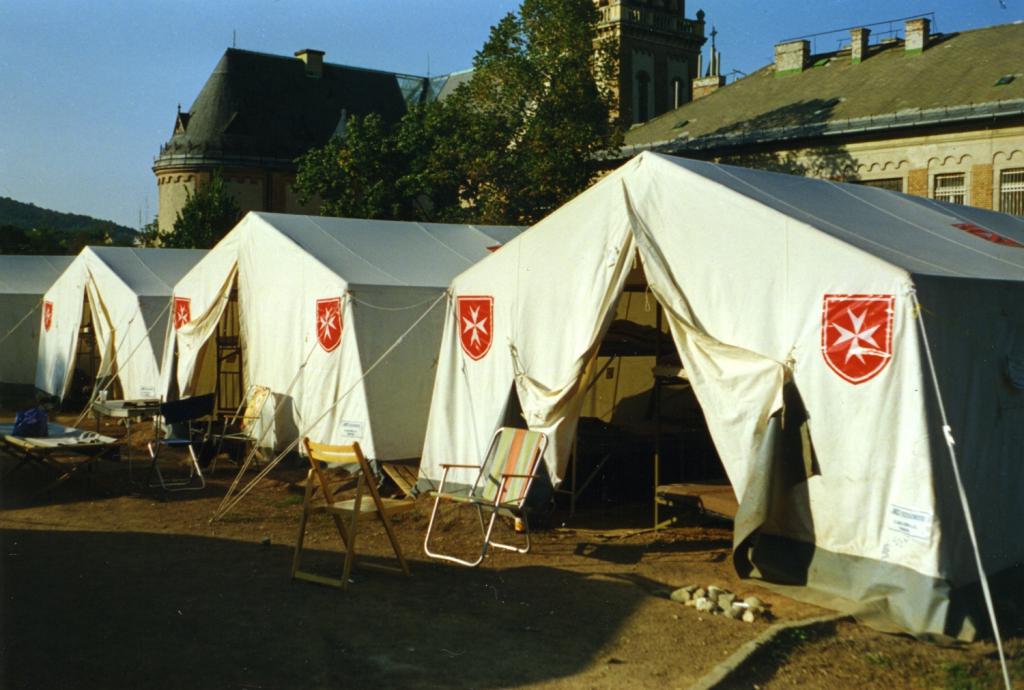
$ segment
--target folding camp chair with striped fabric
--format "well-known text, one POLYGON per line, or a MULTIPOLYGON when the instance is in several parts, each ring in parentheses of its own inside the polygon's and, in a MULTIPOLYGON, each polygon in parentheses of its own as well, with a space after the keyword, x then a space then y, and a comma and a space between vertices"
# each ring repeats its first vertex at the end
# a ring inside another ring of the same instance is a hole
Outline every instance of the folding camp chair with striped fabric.
POLYGON ((501 427, 494 435, 482 466, 470 465, 442 464, 444 470, 424 542, 424 550, 428 556, 472 567, 480 565, 490 546, 526 554, 531 546, 528 519, 524 506, 530 489, 537 476, 538 466, 547 444, 547 437, 543 433, 524 429, 501 427), (474 506, 477 511, 483 536, 483 542, 479 557, 472 561, 431 551, 429 544, 441 501, 447 501, 474 506), (521 547, 495 541, 492 536, 498 515, 521 519, 526 543, 521 547), (480 470, 470 491, 445 491, 449 471, 455 468, 470 468, 480 470), (491 514, 485 526, 484 510, 491 514))

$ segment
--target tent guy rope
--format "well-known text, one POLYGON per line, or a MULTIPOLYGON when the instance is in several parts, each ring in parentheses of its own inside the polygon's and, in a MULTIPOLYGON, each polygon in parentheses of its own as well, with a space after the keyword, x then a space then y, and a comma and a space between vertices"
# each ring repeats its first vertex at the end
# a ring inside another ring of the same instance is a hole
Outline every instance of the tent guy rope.
MULTIPOLYGON (((425 311, 368 367, 359 378, 355 381, 314 420, 303 429, 291 443, 268 463, 253 479, 234 496, 230 500, 227 495, 221 505, 210 519, 211 523, 224 516, 231 510, 285 457, 298 446, 302 439, 322 421, 365 379, 375 370, 434 309, 449 294, 445 291, 435 299, 425 311)), ((255 454, 255 450, 250 452, 250 457, 255 454)), ((246 458, 246 465, 250 459, 246 458)))
POLYGON ((948 450, 948 454, 974 555, 980 583, 996 643, 1006 689, 1012 690, 1012 686, 995 611, 986 573, 982 561, 969 503, 959 470, 955 448, 955 441, 948 421, 928 338, 921 306, 917 299, 916 291, 911 289, 909 293, 914 305, 914 311, 921 335, 942 424, 942 429, 948 450))
POLYGON ((44 298, 40 298, 26 314, 12 327, 2 336, 0 336, 0 345, 17 330, 41 305, 44 301, 44 298))
MULTIPOLYGON (((144 335, 129 353, 121 362, 117 363, 117 353, 120 348, 115 345, 113 352, 114 361, 113 365, 120 369, 130 360, 144 343, 149 339, 151 332, 169 310, 173 301, 172 297, 150 325, 144 335)), ((102 387, 97 387, 94 382, 93 390, 82 411, 71 426, 77 427, 88 414, 93 403, 99 394, 109 389, 117 376, 110 375, 102 387)), ((123 346, 130 332, 130 328, 138 314, 134 314, 124 327, 125 331, 120 344, 123 346)), ((111 332, 117 333, 116 329, 111 332)))
MULTIPOLYGON (((275 422, 284 403, 294 386, 300 378, 310 358, 317 348, 318 344, 315 340, 284 392, 279 395, 271 416, 272 423, 264 425, 260 434, 253 444, 252 448, 247 455, 233 481, 217 509, 214 518, 223 510, 226 512, 225 506, 231 501, 233 495, 256 455, 258 450, 275 422)), ((258 481, 265 474, 261 472, 254 481, 258 481)), ((243 399, 242 404, 246 404, 243 399)))

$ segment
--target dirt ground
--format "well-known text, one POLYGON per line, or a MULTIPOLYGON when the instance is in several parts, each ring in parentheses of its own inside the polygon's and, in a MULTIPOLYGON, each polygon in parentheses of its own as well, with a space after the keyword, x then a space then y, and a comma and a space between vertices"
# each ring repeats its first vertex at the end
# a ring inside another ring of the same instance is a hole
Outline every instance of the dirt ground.
MULTIPOLYGON (((396 530, 413 573, 410 578, 356 569, 347 592, 290 580, 289 573, 301 504, 301 469, 281 466, 222 521, 208 522, 235 473, 229 465, 220 468, 203 491, 176 494, 165 500, 130 483, 125 462, 101 462, 94 471, 39 494, 50 478, 29 466, 4 477, 0 489, 0 681, 2 688, 475 688, 686 688, 775 622, 800 620, 830 613, 737 579, 730 562, 730 526, 691 518, 681 526, 656 532, 639 530, 650 522, 649 506, 628 506, 555 514, 551 528, 536 533, 531 554, 496 553, 474 570, 427 560, 421 548, 431 505, 424 499, 396 520, 396 530), (671 589, 690 584, 715 584, 742 594, 756 594, 770 604, 774 621, 749 624, 700 613, 666 598, 671 589)), ((790 631, 760 650, 724 688, 975 688, 1002 687, 992 643, 945 648, 883 633, 844 620, 812 629, 790 631)), ((314 520, 307 538, 310 568, 329 575, 341 574, 338 536, 325 520, 314 520)), ((479 531, 474 523, 444 514, 439 545, 468 554, 479 531)), ((385 562, 391 555, 381 526, 368 521, 360 531, 359 550, 366 560, 385 562)), ((1008 644, 1016 687, 1024 688, 1024 632, 1015 620, 1008 644)), ((144 477, 141 448, 135 447, 135 481, 144 477)), ((4 473, 17 461, 0 453, 4 473)))

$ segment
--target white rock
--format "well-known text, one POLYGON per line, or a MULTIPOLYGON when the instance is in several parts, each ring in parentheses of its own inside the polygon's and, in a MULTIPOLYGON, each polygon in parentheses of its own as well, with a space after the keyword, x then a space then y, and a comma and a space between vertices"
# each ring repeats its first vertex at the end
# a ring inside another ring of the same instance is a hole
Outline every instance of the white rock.
POLYGON ((671 592, 670 597, 671 600, 681 603, 687 603, 691 598, 691 593, 685 588, 681 588, 671 592))
POLYGON ((754 596, 749 596, 744 599, 744 603, 748 606, 752 608, 760 607, 763 608, 764 604, 758 597, 754 596))
POLYGON ((753 610, 747 609, 742 616, 742 620, 747 623, 753 623, 756 619, 756 615, 753 610))

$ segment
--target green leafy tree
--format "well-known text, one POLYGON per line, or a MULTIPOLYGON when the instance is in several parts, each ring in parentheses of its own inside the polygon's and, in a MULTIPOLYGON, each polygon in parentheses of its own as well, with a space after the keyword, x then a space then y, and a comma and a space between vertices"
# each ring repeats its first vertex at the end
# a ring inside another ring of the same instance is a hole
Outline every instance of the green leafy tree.
POLYGON ((153 220, 144 226, 138 231, 135 242, 136 246, 147 248, 156 247, 160 247, 160 233, 158 223, 158 217, 154 217, 153 220))
POLYGON ((312 149, 299 159, 295 188, 303 204, 315 198, 320 200, 321 215, 366 218, 406 218, 412 215, 413 207, 409 198, 402 194, 399 181, 408 166, 409 156, 399 149, 395 134, 377 113, 361 117, 352 117, 345 124, 345 133, 334 137, 328 144, 321 148, 312 149))
POLYGON ((491 29, 489 39, 475 57, 473 77, 446 99, 412 108, 397 126, 389 128, 376 116, 350 120, 345 134, 300 158, 296 188, 303 199, 320 198, 322 214, 359 217, 526 224, 534 222, 586 188, 596 175, 593 160, 598 152, 615 150, 621 142, 621 129, 609 119, 613 96, 609 88, 616 68, 613 50, 596 40, 597 12, 592 0, 524 0, 518 14, 509 14, 491 29))
POLYGON ((70 231, 55 230, 51 228, 37 228, 27 229, 11 225, 2 225, 0 229, 0 254, 78 254, 86 245, 122 245, 130 243, 113 239, 109 233, 98 227, 87 228, 70 231))
POLYGON ((186 202, 178 213, 171 232, 159 232, 159 241, 161 246, 175 248, 211 248, 231 230, 240 218, 241 214, 238 206, 231 195, 227 192, 223 178, 219 171, 214 171, 208 183, 198 188, 194 193, 186 190, 186 202))
POLYGON ((610 121, 612 94, 608 87, 616 65, 611 45, 596 43, 597 10, 592 0, 524 0, 518 15, 508 14, 491 31, 489 39, 475 57, 473 78, 441 105, 454 123, 455 140, 443 141, 435 152, 442 163, 448 159, 457 161, 463 184, 460 197, 468 215, 482 222, 533 223, 588 187, 594 176, 593 158, 598 152, 616 149, 621 140, 620 128, 610 121))

